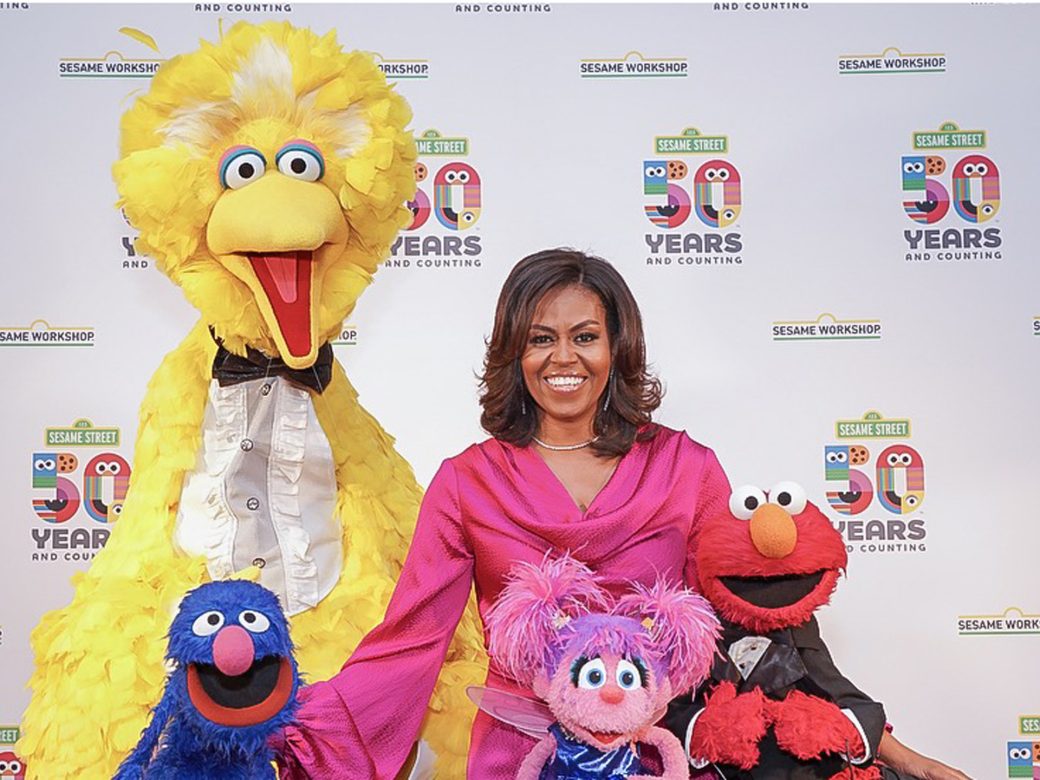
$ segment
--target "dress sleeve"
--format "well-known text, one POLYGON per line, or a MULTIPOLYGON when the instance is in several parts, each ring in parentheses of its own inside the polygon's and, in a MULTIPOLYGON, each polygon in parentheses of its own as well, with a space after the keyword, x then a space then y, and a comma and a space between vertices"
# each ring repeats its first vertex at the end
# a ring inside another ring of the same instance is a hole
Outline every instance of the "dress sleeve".
POLYGON ((687 555, 684 571, 684 581, 690 587, 696 588, 699 582, 696 575, 696 548, 700 528, 705 520, 721 511, 725 511, 731 491, 729 480, 712 449, 707 449, 702 464, 694 514, 687 543, 687 555))
POLYGON ((285 731, 283 743, 275 745, 282 780, 302 780, 306 778, 393 778, 406 759, 418 733, 448 646, 466 605, 473 578, 473 554, 462 528, 457 476, 452 462, 446 460, 431 482, 420 507, 414 537, 382 623, 364 637, 340 672, 332 679, 302 688, 296 722, 285 731))

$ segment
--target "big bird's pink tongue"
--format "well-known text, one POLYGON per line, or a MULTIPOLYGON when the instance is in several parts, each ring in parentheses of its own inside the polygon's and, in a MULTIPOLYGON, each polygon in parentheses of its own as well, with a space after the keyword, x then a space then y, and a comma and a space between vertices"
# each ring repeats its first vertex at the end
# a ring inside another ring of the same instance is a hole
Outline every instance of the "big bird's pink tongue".
POLYGON ((299 357, 308 355, 311 351, 311 314, 310 305, 313 255, 309 250, 277 253, 249 254, 248 258, 272 309, 279 329, 292 356, 299 357))

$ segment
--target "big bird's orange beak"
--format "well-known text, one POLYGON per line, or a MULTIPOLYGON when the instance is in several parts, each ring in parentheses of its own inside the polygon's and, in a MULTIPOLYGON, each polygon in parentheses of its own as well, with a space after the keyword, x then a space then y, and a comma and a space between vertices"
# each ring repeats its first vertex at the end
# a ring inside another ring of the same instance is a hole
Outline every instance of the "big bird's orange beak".
POLYGON ((239 189, 224 191, 213 208, 207 227, 207 240, 210 250, 229 271, 249 287, 274 340, 282 360, 293 369, 307 368, 315 362, 319 348, 319 311, 322 279, 330 260, 343 252, 349 235, 349 227, 336 197, 322 182, 307 182, 271 170, 260 179, 239 189))

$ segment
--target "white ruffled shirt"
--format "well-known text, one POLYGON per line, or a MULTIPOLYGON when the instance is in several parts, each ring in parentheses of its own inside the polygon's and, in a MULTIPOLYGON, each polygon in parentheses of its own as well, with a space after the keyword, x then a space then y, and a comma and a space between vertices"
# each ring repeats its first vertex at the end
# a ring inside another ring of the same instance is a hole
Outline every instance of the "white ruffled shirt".
POLYGON ((309 392, 278 376, 222 387, 213 379, 204 416, 202 441, 194 471, 185 476, 173 542, 185 553, 205 556, 211 578, 221 579, 252 565, 260 566, 260 583, 278 595, 287 614, 294 615, 316 606, 338 581, 342 567, 342 532, 335 511, 337 489, 332 451, 315 413, 309 392))

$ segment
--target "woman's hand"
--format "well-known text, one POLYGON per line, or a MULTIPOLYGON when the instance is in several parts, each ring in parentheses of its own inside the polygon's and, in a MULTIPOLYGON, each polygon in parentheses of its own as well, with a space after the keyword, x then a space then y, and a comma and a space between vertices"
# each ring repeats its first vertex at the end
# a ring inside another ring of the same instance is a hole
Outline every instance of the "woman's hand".
POLYGON ((910 775, 921 780, 972 780, 968 776, 959 770, 948 766, 938 761, 919 754, 896 740, 889 732, 885 731, 882 735, 878 750, 878 756, 884 763, 897 771, 910 775))

